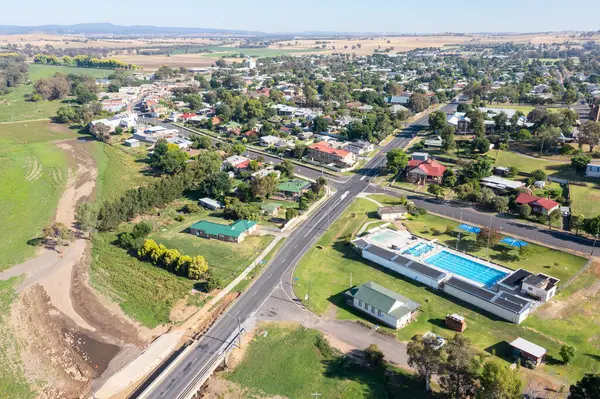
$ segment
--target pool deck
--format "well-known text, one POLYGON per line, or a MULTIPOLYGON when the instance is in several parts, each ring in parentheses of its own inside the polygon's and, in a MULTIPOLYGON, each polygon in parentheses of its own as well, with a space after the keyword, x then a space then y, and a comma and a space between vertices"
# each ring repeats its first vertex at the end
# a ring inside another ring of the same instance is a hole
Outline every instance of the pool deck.
POLYGON ((514 270, 503 267, 484 259, 443 246, 436 241, 430 241, 414 236, 407 232, 399 232, 383 227, 360 238, 375 245, 385 245, 387 249, 414 261, 427 264, 430 267, 478 286, 488 288, 484 283, 471 279, 467 277, 425 262, 425 260, 443 251, 445 251, 468 260, 479 263, 488 268, 494 269, 507 274, 512 274, 514 270), (427 251, 419 256, 414 255, 407 251, 421 244, 434 246, 432 250, 427 251), (378 239, 378 235, 380 237, 384 236, 386 239, 378 239))

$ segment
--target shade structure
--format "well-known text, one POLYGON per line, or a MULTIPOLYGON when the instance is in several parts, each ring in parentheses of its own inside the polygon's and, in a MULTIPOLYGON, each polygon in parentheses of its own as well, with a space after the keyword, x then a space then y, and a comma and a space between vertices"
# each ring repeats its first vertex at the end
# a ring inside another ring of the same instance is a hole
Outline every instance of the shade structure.
POLYGON ((466 224, 462 224, 458 226, 458 228, 469 233, 473 233, 476 234, 480 232, 480 228, 466 224))
POLYGON ((521 241, 510 237, 506 237, 502 239, 501 242, 509 245, 510 246, 517 247, 521 247, 529 245, 527 242, 521 241))

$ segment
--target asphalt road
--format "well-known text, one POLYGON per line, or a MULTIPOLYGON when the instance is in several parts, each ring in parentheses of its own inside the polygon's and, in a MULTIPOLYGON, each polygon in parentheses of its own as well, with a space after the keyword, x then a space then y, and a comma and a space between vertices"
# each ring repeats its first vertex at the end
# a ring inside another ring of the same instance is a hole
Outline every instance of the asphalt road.
MULTIPOLYGON (((377 174, 385 161, 385 153, 393 148, 406 146, 410 141, 410 135, 426 126, 428 117, 424 116, 409 125, 402 134, 396 137, 387 145, 359 171, 349 178, 347 182, 338 186, 338 190, 316 210, 297 228, 293 231, 268 267, 231 307, 227 315, 222 316, 205 335, 200 338, 197 347, 187 354, 154 388, 147 397, 152 398, 177 398, 187 389, 190 382, 217 353, 224 343, 238 328, 238 321, 242 324, 257 310, 286 275, 286 271, 291 272, 297 263, 305 253, 346 209, 354 201, 355 197, 369 186, 370 179, 377 174)), ((449 112, 456 108, 454 103, 443 108, 449 112)))

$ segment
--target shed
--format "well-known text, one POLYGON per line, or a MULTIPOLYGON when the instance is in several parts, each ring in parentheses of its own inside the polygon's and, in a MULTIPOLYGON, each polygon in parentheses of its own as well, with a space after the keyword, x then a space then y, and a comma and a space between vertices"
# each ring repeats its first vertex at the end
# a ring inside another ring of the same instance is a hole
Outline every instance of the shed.
POLYGON ((223 207, 221 203, 213 199, 206 197, 199 200, 199 203, 202 207, 213 210, 221 209, 223 207))
POLYGON ((277 216, 277 215, 281 209, 282 204, 278 203, 271 202, 261 205, 261 210, 265 215, 272 216, 277 216))
POLYGON ((531 361, 537 366, 543 361, 547 351, 546 349, 538 345, 524 339, 519 337, 509 344, 512 350, 513 355, 517 356, 524 362, 531 361))
POLYGON ((464 317, 457 314, 450 314, 446 316, 445 323, 446 327, 447 327, 452 330, 459 332, 463 332, 466 328, 466 320, 464 317))
POLYGON ((379 207, 377 213, 381 220, 390 220, 405 219, 408 215, 408 210, 403 206, 385 206, 383 207, 379 207))
POLYGON ((124 141, 125 146, 132 147, 132 148, 137 147, 139 147, 140 143, 140 141, 136 139, 132 138, 124 141))

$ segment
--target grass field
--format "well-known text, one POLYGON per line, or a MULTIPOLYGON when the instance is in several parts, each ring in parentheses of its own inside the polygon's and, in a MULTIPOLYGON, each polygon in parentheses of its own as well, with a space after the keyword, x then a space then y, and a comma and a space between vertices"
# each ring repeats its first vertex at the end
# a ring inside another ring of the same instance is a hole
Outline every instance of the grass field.
POLYGON ((204 256, 215 273, 219 277, 227 284, 236 277, 264 250, 272 240, 274 236, 248 236, 239 244, 197 237, 186 232, 187 227, 200 220, 210 220, 218 223, 227 224, 232 222, 222 218, 220 213, 203 210, 195 214, 187 216, 183 222, 176 222, 149 236, 159 244, 163 244, 169 248, 175 248, 187 255, 193 256, 200 255, 204 256))
POLYGON ((96 197, 97 201, 113 201, 118 199, 126 190, 150 183, 153 178, 147 173, 149 168, 145 162, 148 157, 135 157, 127 153, 118 146, 112 146, 99 142, 94 142, 95 145, 93 155, 95 159, 98 170, 98 174, 96 190, 96 197))
POLYGON ((31 390, 23 372, 22 365, 19 355, 20 349, 15 337, 6 324, 5 318, 9 316, 11 304, 17 296, 15 291, 15 287, 19 280, 18 278, 13 278, 5 281, 0 281, 0 362, 3 366, 0 366, 0 397, 6 399, 22 399, 35 397, 35 395, 31 390))
POLYGON ((494 150, 487 154, 496 159, 495 164, 497 166, 502 166, 507 167, 514 166, 523 172, 532 172, 533 170, 540 169, 545 170, 548 175, 554 174, 556 172, 551 168, 565 164, 564 162, 547 160, 538 158, 530 157, 517 153, 509 151, 498 150, 494 150))
MULTIPOLYGON (((26 100, 25 96, 29 94, 33 91, 33 85, 24 84, 17 87, 9 94, 4 96, 0 96, 0 122, 10 122, 41 119, 45 119, 54 116, 59 107, 62 105, 62 101, 44 101, 36 103, 26 100)), ((70 73, 83 74, 95 77, 105 77, 111 74, 113 70, 101 69, 53 66, 29 64, 29 79, 34 82, 42 78, 49 77, 58 72, 68 74, 70 73)))
MULTIPOLYGON (((544 366, 543 371, 560 380, 567 376, 570 382, 580 378, 584 371, 595 365, 594 356, 600 354, 600 347, 586 341, 598 334, 595 325, 590 331, 574 330, 568 327, 570 321, 568 313, 564 319, 550 319, 539 316, 529 318, 520 326, 503 321, 478 309, 391 272, 361 258, 342 240, 346 235, 356 233, 362 224, 374 218, 377 206, 369 201, 358 199, 344 215, 332 226, 317 243, 324 249, 313 247, 300 262, 295 272, 297 278, 296 295, 302 299, 307 292, 309 279, 311 283, 311 310, 322 315, 332 303, 338 308, 337 318, 360 320, 365 316, 345 306, 342 293, 350 287, 350 272, 354 286, 370 280, 374 281, 421 304, 419 319, 396 333, 398 338, 405 341, 411 338, 414 334, 432 331, 450 338, 454 333, 444 327, 443 320, 448 313, 458 313, 467 318, 468 327, 464 334, 471 339, 480 350, 487 350, 490 354, 494 348, 500 357, 506 352, 506 342, 520 336, 547 348, 552 358, 557 359, 562 341, 578 347, 582 354, 568 368, 556 361, 544 366)), ((571 275, 585 263, 585 259, 535 246, 535 253, 528 261, 500 262, 501 252, 491 251, 493 260, 513 268, 521 265, 532 271, 542 271, 565 278, 571 275)), ((439 220, 429 215, 406 224, 417 233, 426 223, 430 228, 437 224, 444 227, 452 222, 439 220)), ((389 197, 377 196, 378 202, 393 203, 389 197)), ((442 236, 436 236, 441 242, 448 241, 442 236)))
POLYGON ((284 243, 286 239, 283 237, 263 259, 263 263, 258 265, 250 272, 246 278, 238 283, 232 290, 234 292, 243 292, 249 285, 255 277, 261 273, 261 270, 267 267, 273 257, 277 254, 284 243))
POLYGON ((34 82, 42 78, 50 77, 57 73, 85 75, 95 78, 105 78, 115 72, 111 69, 89 68, 85 68, 62 66, 58 66, 34 64, 29 64, 29 79, 34 82))
POLYGON ((0 243, 0 270, 20 262, 34 255, 35 247, 27 244, 28 240, 39 237, 44 226, 52 217, 67 180, 68 170, 66 154, 56 146, 52 141, 72 137, 72 133, 59 126, 51 125, 47 122, 29 122, 0 125, 0 233, 4 238, 0 243))
POLYGON ((586 187, 575 185, 571 185, 569 186, 572 210, 572 214, 577 215, 582 213, 585 217, 592 218, 600 215, 600 190, 588 184, 586 187))
POLYGON ((189 296, 194 285, 193 281, 173 274, 149 263, 140 261, 126 251, 112 244, 117 238, 117 233, 95 233, 92 242, 91 282, 94 287, 107 295, 120 305, 124 312, 145 326, 151 328, 170 321, 170 311, 174 304, 179 300, 189 296))
POLYGON ((248 397, 269 397, 308 398, 313 393, 318 392, 325 398, 357 399, 362 398, 428 398, 419 382, 409 375, 399 370, 393 370, 402 381, 401 388, 396 392, 388 392, 382 373, 370 369, 346 365, 340 356, 326 356, 317 347, 316 340, 320 332, 295 325, 269 325, 264 328, 266 336, 258 335, 250 345, 241 363, 232 372, 224 374, 226 378, 249 390, 248 397))
MULTIPOLYGON (((520 105, 504 104, 504 103, 499 104, 493 103, 491 104, 486 104, 487 109, 488 108, 500 108, 513 109, 516 111, 520 111, 526 116, 527 116, 529 112, 530 112, 537 107, 534 106, 520 105)), ((558 112, 558 108, 554 108, 546 107, 549 113, 550 112, 558 112)))

